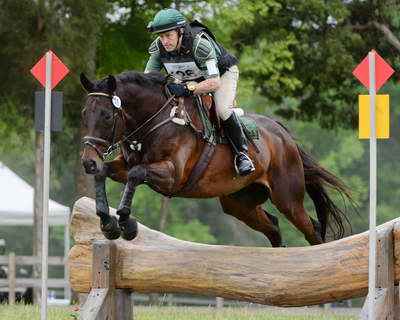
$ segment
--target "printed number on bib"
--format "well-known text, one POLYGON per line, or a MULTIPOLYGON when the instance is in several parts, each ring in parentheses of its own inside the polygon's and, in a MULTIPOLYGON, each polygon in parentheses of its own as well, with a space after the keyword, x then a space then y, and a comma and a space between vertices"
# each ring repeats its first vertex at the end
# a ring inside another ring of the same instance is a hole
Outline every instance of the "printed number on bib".
POLYGON ((194 80, 199 78, 203 76, 201 71, 197 66, 195 62, 180 62, 178 63, 166 63, 164 64, 167 71, 167 72, 175 78, 185 81, 190 80, 194 80))

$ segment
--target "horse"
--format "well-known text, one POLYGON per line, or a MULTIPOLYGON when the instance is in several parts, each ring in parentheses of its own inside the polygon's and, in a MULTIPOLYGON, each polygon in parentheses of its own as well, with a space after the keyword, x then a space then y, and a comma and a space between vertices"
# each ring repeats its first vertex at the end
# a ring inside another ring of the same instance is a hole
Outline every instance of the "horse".
POLYGON ((342 210, 335 205, 328 195, 326 187, 332 188, 346 198, 351 198, 349 190, 341 180, 318 164, 311 155, 297 144, 287 128, 279 122, 265 116, 250 113, 245 116, 254 119, 259 131, 259 139, 249 145, 249 155, 255 165, 255 171, 245 177, 235 173, 232 150, 225 144, 214 144, 215 152, 209 158, 207 167, 189 188, 184 187, 200 158, 204 159, 202 150, 213 143, 203 139, 199 133, 201 122, 192 97, 177 99, 169 94, 167 88, 168 76, 159 72, 144 73, 136 71, 129 71, 110 76, 92 82, 82 73, 79 80, 88 94, 82 114, 85 131, 82 163, 87 174, 94 175, 96 194, 96 212, 100 219, 101 230, 106 238, 115 239, 121 236, 127 240, 135 239, 137 232, 137 222, 131 215, 132 201, 137 185, 146 184, 155 191, 164 195, 198 199, 218 197, 224 212, 233 216, 267 237, 274 248, 283 246, 278 218, 263 209, 262 204, 268 200, 302 233, 311 246, 325 242, 327 227, 335 227, 335 239, 344 235, 344 223, 347 218, 342 210), (119 219, 110 216, 105 189, 106 177, 126 185, 117 212, 119 219), (104 157, 108 149, 113 149, 117 141, 123 150, 112 162, 105 162, 104 157), (306 192, 314 203, 318 221, 308 214, 303 204, 306 192), (178 112, 191 121, 182 124, 171 120, 178 112))

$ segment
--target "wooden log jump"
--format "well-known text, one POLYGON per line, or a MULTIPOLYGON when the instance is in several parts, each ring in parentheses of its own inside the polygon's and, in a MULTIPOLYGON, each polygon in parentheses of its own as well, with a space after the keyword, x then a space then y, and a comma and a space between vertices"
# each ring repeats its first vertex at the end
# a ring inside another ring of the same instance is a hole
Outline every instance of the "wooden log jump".
MULTIPOLYGON (((366 232, 328 243, 310 247, 274 248, 247 247, 208 245, 184 241, 166 235, 139 224, 139 232, 137 238, 132 241, 118 240, 114 241, 116 248, 114 283, 116 288, 132 289, 136 292, 147 293, 188 293, 215 296, 263 304, 288 307, 321 304, 366 296, 368 289, 368 233, 366 232)), ((70 229, 76 244, 69 253, 70 281, 73 290, 87 294, 96 283, 92 278, 92 243, 96 240, 104 239, 99 228, 99 220, 95 213, 95 201, 88 198, 82 198, 75 203, 70 229)), ((380 289, 385 289, 385 300, 394 301, 393 286, 400 282, 400 218, 378 226, 377 240, 385 245, 378 245, 378 264, 381 271, 378 271, 380 289)), ((111 208, 111 214, 115 214, 115 210, 111 208)))

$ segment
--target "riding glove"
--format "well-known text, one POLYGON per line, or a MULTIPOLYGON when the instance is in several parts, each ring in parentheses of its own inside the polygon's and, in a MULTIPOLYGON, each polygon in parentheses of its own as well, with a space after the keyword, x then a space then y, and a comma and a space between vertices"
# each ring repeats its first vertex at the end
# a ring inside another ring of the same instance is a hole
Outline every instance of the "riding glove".
POLYGON ((168 85, 168 88, 172 94, 173 94, 177 97, 185 96, 189 96, 193 93, 189 90, 188 90, 187 86, 183 84, 178 84, 175 83, 168 85))

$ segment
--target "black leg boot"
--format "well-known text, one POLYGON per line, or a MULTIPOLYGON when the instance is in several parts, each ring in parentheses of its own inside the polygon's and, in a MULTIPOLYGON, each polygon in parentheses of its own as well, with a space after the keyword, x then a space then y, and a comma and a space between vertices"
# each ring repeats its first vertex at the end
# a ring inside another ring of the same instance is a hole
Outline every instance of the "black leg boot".
POLYGON ((248 155, 248 150, 245 136, 238 117, 233 111, 231 115, 227 120, 222 122, 223 127, 230 143, 232 148, 235 155, 235 168, 238 174, 242 176, 248 175, 255 170, 254 166, 251 160, 248 155))

